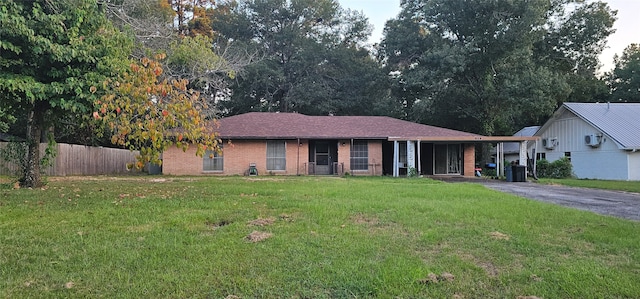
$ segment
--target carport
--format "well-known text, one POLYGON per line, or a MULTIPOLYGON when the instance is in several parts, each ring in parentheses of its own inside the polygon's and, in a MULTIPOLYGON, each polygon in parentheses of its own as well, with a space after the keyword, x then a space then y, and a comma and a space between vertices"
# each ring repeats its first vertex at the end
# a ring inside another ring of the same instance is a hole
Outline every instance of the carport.
MULTIPOLYGON (((402 169, 415 169, 420 174, 425 172, 424 165, 429 165, 434 168, 430 172, 435 175, 444 174, 470 176, 474 176, 474 169, 476 164, 475 157, 475 145, 478 144, 488 143, 496 145, 496 170, 498 176, 504 176, 504 142, 515 142, 519 143, 519 164, 527 166, 527 150, 529 142, 536 142, 540 137, 532 136, 476 136, 458 136, 454 137, 432 136, 398 137, 389 137, 388 140, 393 143, 393 176, 398 177, 403 173, 402 169), (445 164, 448 168, 448 163, 455 164, 456 162, 462 164, 457 166, 461 171, 457 173, 453 172, 449 173, 439 173, 436 171, 437 165, 445 164), (455 155, 455 147, 451 145, 458 145, 462 150, 462 157, 458 156, 457 159, 451 159, 449 148, 454 148, 451 155, 455 155), (425 151, 422 150, 424 146, 430 146, 435 148, 431 151, 426 152, 431 153, 431 157, 424 157, 425 151), (448 148, 444 154, 438 153, 437 148, 448 148), (431 164, 422 162, 431 160, 431 164), (472 149, 468 148, 471 144, 472 149)), ((536 157, 533 153, 531 157, 536 157)))

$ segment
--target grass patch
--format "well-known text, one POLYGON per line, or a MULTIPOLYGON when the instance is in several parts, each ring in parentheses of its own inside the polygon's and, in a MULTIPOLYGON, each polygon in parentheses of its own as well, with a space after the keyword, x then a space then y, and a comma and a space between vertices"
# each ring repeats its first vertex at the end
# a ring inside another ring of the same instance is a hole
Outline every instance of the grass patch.
POLYGON ((537 182, 544 184, 553 184, 577 187, 590 188, 610 190, 616 190, 629 192, 640 193, 640 182, 636 181, 626 181, 604 180, 573 179, 541 179, 537 182))
POLYGON ((415 298, 420 297, 443 298, 455 296, 461 298, 537 296, 544 298, 583 298, 640 297, 640 223, 613 218, 524 199, 491 190, 479 185, 462 183, 450 184, 427 179, 287 177, 252 177, 194 178, 172 177, 88 178, 52 179, 45 189, 0 189, 0 298, 102 297, 113 298, 224 298, 231 295, 243 298, 415 298))

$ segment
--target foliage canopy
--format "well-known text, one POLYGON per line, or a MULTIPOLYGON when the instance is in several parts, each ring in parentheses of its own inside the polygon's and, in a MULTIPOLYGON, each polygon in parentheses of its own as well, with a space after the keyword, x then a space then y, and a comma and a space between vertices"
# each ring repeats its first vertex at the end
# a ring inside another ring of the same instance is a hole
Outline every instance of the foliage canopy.
POLYGON ((27 165, 21 181, 23 185, 31 187, 40 185, 40 162, 39 143, 46 130, 50 131, 62 119, 73 122, 79 127, 87 125, 95 96, 88 91, 90 86, 117 72, 129 55, 131 42, 127 37, 111 26, 95 0, 75 0, 51 1, 42 0, 26 1, 5 1, 0 11, 0 102, 0 111, 9 111, 10 115, 16 118, 27 119, 27 165))
MULTIPOLYGON (((162 77, 163 69, 159 61, 144 58, 138 63, 131 63, 129 69, 116 79, 105 81, 103 85, 104 91, 104 96, 96 102, 96 109, 93 113, 93 117, 103 123, 112 143, 127 148, 140 151, 135 167, 140 169, 149 162, 161 165, 160 154, 170 146, 174 145, 185 150, 191 145, 195 145, 197 155, 202 156, 206 149, 218 150, 218 139, 213 129, 215 125, 215 120, 207 120, 202 112, 206 110, 206 102, 200 97, 198 92, 188 89, 188 81, 162 77)), ((157 59, 163 59, 165 55, 158 55, 157 59)), ((91 91, 97 91, 97 87, 92 87, 91 91)))
POLYGON ((579 83, 585 85, 596 84, 597 57, 604 45, 605 39, 611 32, 615 14, 605 3, 565 0, 499 1, 427 0, 402 0, 402 10, 398 18, 388 21, 380 51, 390 73, 395 74, 393 82, 393 95, 399 99, 406 109, 406 116, 413 120, 489 135, 513 133, 516 128, 542 122, 564 101, 570 97, 579 83), (571 4, 575 9, 566 10, 571 4))

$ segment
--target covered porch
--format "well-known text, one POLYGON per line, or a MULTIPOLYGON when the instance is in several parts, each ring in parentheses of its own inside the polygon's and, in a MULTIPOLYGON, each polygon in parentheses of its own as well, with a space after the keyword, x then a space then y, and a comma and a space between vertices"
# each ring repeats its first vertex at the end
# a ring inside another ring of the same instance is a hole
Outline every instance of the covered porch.
POLYGON ((386 160, 385 167, 388 173, 396 177, 413 175, 448 175, 475 176, 476 161, 475 152, 475 145, 485 143, 496 144, 496 170, 498 176, 504 176, 504 154, 502 150, 504 142, 519 142, 519 164, 527 166, 527 148, 528 142, 535 142, 539 137, 517 136, 476 136, 454 137, 434 137, 424 136, 422 137, 390 137, 386 146, 383 146, 383 154, 386 160))

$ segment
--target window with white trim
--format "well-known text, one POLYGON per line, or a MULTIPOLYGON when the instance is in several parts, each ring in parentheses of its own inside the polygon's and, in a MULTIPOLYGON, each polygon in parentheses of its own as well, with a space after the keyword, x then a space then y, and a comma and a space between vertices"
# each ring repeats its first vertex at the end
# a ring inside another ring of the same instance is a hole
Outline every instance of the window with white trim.
POLYGON ((353 141, 351 148, 350 157, 350 168, 353 172, 353 170, 368 170, 368 141, 353 141))
POLYGON ((286 170, 286 142, 283 140, 268 140, 267 143, 267 160, 266 162, 267 170, 272 171, 272 170, 277 171, 282 171, 286 170))
POLYGON ((224 163, 223 155, 217 151, 210 150, 206 150, 204 155, 203 156, 203 171, 223 171, 224 163))

